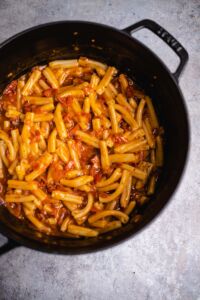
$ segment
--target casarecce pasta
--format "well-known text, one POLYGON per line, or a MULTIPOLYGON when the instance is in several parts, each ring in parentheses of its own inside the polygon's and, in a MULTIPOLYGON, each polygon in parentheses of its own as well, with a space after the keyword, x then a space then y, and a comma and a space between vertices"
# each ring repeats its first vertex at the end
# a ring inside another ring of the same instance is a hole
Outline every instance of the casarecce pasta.
POLYGON ((116 68, 88 58, 80 57, 79 59, 51 61, 47 66, 36 66, 30 72, 11 82, 2 93, 0 105, 1 114, 0 143, 0 179, 2 190, 2 204, 16 217, 22 220, 26 219, 32 227, 49 235, 64 234, 68 233, 72 237, 95 237, 106 232, 119 228, 131 220, 136 222, 142 218, 140 214, 140 207, 146 203, 154 193, 159 173, 164 161, 163 148, 163 130, 160 126, 151 98, 143 92, 124 74, 119 74, 116 68))

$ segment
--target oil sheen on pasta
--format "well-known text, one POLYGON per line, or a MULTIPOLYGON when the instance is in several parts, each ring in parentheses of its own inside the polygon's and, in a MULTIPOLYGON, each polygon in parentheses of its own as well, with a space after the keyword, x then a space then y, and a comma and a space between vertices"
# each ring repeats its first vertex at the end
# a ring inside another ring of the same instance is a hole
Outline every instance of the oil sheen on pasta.
POLYGON ((28 223, 32 228, 50 235, 62 235, 68 237, 94 237, 100 234, 119 228, 128 222, 139 222, 142 217, 140 208, 149 201, 150 197, 154 194, 156 182, 163 163, 163 130, 159 124, 151 99, 136 87, 135 83, 124 74, 120 74, 116 68, 84 57, 78 59, 53 61, 46 66, 36 66, 27 74, 11 82, 5 89, 1 96, 0 107, 0 159, 1 203, 17 218, 28 223))

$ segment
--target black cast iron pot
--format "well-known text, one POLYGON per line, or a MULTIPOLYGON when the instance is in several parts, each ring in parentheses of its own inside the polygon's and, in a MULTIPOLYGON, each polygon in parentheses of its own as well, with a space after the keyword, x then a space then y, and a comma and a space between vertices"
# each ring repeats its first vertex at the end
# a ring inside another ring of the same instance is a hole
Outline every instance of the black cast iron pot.
POLYGON ((165 130, 165 162, 163 171, 157 186, 156 192, 151 202, 145 207, 142 221, 136 225, 130 223, 115 231, 96 238, 75 240, 58 237, 49 237, 31 229, 8 213, 4 207, 0 206, 0 232, 8 238, 8 242, 0 250, 0 254, 20 245, 47 252, 69 254, 84 253, 111 246, 133 236, 148 224, 157 216, 173 194, 181 177, 186 162, 189 140, 189 129, 186 110, 183 97, 178 85, 178 79, 188 59, 188 54, 179 42, 164 29, 153 21, 149 20, 144 20, 122 30, 118 30, 111 27, 94 23, 78 21, 65 21, 46 24, 29 29, 9 39, 0 46, 0 92, 9 81, 26 72, 35 65, 42 64, 54 59, 73 58, 85 56, 116 66, 121 72, 125 72, 130 78, 134 78, 139 86, 143 88, 152 98, 162 124, 165 130), (173 75, 157 56, 141 43, 132 37, 131 33, 143 27, 148 28, 168 44, 181 60, 176 71, 173 75))

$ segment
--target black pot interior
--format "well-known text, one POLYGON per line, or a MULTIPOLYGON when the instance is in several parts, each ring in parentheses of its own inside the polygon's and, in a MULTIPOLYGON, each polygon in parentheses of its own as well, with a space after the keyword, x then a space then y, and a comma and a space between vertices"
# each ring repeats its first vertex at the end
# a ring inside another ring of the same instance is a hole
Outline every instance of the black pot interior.
POLYGON ((41 26, 18 35, 17 37, 4 44, 0 49, 0 60, 1 64, 0 73, 0 92, 9 81, 30 69, 33 65, 43 64, 53 59, 74 58, 81 56, 85 56, 105 62, 110 65, 114 65, 122 72, 124 72, 136 81, 139 86, 143 88, 152 98, 158 114, 165 131, 165 163, 163 171, 157 186, 156 193, 153 197, 152 201, 145 207, 142 221, 138 224, 130 223, 118 230, 101 236, 97 238, 75 240, 56 237, 49 237, 37 232, 23 224, 10 215, 2 206, 0 209, 0 221, 1 219, 0 231, 6 235, 27 246, 41 250, 60 253, 66 253, 85 252, 102 248, 120 241, 132 235, 151 221, 159 212, 169 199, 176 187, 182 173, 185 163, 188 146, 188 127, 187 118, 182 96, 176 84, 163 64, 144 46, 124 33, 109 27, 92 23, 82 22, 60 22, 41 26))

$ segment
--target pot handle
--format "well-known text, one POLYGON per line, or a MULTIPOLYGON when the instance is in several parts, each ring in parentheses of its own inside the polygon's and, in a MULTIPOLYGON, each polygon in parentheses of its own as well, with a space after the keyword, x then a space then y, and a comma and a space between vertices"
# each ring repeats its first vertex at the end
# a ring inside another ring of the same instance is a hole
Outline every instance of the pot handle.
POLYGON ((15 248, 20 246, 19 244, 12 240, 8 239, 8 240, 4 245, 0 247, 0 256, 6 253, 15 248))
POLYGON ((171 49, 177 54, 180 60, 180 62, 176 70, 173 74, 176 80, 177 81, 185 66, 188 60, 188 54, 187 52, 181 44, 167 31, 162 27, 152 20, 146 19, 138 22, 122 30, 124 31, 130 35, 134 32, 139 30, 143 28, 147 28, 159 37, 167 44, 168 44, 171 49))

